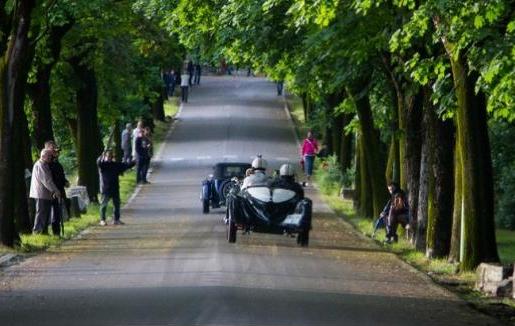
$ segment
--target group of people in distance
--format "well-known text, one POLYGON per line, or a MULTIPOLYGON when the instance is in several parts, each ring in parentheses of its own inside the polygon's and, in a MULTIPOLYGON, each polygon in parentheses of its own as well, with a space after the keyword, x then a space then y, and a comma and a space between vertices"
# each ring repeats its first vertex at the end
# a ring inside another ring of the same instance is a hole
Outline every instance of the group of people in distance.
POLYGON ((180 85, 181 91, 181 102, 187 103, 188 101, 189 86, 190 87, 194 85, 199 85, 202 72, 202 66, 198 63, 194 64, 190 59, 183 67, 183 73, 181 74, 173 69, 165 70, 162 74, 162 78, 165 85, 166 93, 169 98, 174 95, 176 85, 180 85))
MULTIPOLYGON (((51 225, 53 235, 58 236, 63 235, 63 215, 69 212, 69 204, 66 198, 65 188, 71 186, 66 177, 64 169, 59 160, 60 149, 53 140, 45 142, 39 158, 35 163, 30 178, 30 188, 29 197, 35 201, 35 216, 33 228, 33 234, 48 234, 48 226, 51 225)), ((119 176, 135 165, 137 166, 137 184, 148 184, 147 175, 152 153, 152 144, 150 128, 145 126, 141 120, 133 131, 132 124, 128 123, 122 134, 122 143, 123 157, 120 163, 116 161, 112 150, 106 149, 97 160, 97 166, 99 170, 101 199, 100 216, 100 225, 106 225, 106 212, 109 201, 113 201, 114 211, 114 225, 123 224, 120 219, 120 205, 119 176)))

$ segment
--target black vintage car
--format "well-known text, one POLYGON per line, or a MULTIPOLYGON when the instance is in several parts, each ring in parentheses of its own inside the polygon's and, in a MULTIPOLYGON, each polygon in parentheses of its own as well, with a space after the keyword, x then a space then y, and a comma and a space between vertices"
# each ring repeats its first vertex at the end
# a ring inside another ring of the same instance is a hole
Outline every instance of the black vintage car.
POLYGON ((200 197, 202 204, 202 210, 204 214, 208 214, 211 208, 218 208, 225 205, 227 196, 234 183, 230 180, 236 179, 241 180, 245 177, 246 170, 250 168, 251 164, 247 163, 231 162, 224 162, 218 163, 213 167, 213 174, 206 179, 202 181, 202 185, 200 197))
POLYGON ((226 220, 227 230, 227 238, 228 242, 235 243, 238 229, 248 232, 254 232, 297 235, 297 243, 302 246, 308 246, 309 242, 309 234, 311 229, 312 207, 312 201, 307 198, 303 198, 300 191, 296 191, 295 188, 271 186, 255 186, 242 189, 237 185, 233 187, 228 195, 227 202, 226 220))

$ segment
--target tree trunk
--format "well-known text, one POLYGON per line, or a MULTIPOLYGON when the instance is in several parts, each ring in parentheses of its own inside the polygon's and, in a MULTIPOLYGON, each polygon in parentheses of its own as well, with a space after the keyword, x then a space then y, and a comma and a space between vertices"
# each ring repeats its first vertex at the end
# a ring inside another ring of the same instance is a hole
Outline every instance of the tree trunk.
POLYGON ((462 198, 462 191, 463 179, 461 153, 459 149, 460 147, 460 136, 457 132, 456 135, 454 150, 454 197, 452 221, 452 232, 449 256, 449 261, 454 263, 460 261, 461 228, 462 212, 463 201, 462 198))
POLYGON ((36 82, 31 87, 31 91, 29 92, 32 102, 34 125, 34 137, 36 141, 36 147, 40 150, 44 147, 44 143, 49 140, 54 140, 54 135, 53 131, 51 110, 50 93, 50 80, 51 66, 47 64, 45 67, 38 70, 36 74, 36 82))
MULTIPOLYGON (((457 132, 460 138, 458 151, 460 151, 463 175, 468 177, 462 177, 462 194, 464 223, 463 255, 461 263, 464 270, 472 270, 482 262, 499 262, 495 237, 494 208, 493 179, 490 146, 488 134, 486 106, 486 100, 483 93, 475 94, 474 90, 476 79, 475 75, 469 75, 466 61, 461 55, 456 58, 449 54, 458 104, 456 116, 457 122, 457 132)), ((448 52, 453 53, 452 45, 446 43, 448 52)))
POLYGON ((74 57, 69 60, 79 81, 76 91, 77 119, 77 140, 78 184, 86 187, 91 201, 98 202, 97 195, 99 191, 99 179, 98 170, 96 167, 96 160, 102 151, 97 113, 97 82, 94 70, 82 62, 83 57, 74 57))
POLYGON ((305 123, 307 123, 309 119, 309 111, 310 113, 309 104, 309 98, 307 94, 305 93, 304 92, 301 96, 303 108, 304 117, 305 123))
POLYGON ((431 147, 434 154, 432 161, 432 166, 431 170, 433 183, 432 186, 433 196, 429 196, 432 200, 428 216, 427 256, 432 258, 448 256, 450 248, 453 218, 453 201, 454 183, 453 179, 454 135, 454 127, 452 121, 441 121, 435 114, 431 127, 434 132, 434 136, 431 141, 431 147))
MULTIPOLYGON (((341 136, 340 158, 340 162, 341 168, 344 173, 352 166, 353 154, 353 134, 348 134, 343 130, 341 136)), ((344 129, 352 122, 353 116, 349 114, 343 114, 343 129, 344 129)))
POLYGON ((371 180, 365 158, 366 156, 364 146, 363 137, 361 137, 362 133, 360 131, 359 150, 360 153, 359 158, 359 207, 359 215, 363 217, 375 217, 373 201, 372 185, 371 180))
MULTIPOLYGON (((370 193, 372 201, 373 211, 373 215, 365 215, 368 217, 373 217, 379 215, 387 198, 386 185, 384 176, 385 166, 384 160, 381 151, 381 146, 378 132, 375 128, 373 121, 372 113, 368 96, 363 96, 360 98, 354 98, 360 123, 360 136, 362 152, 360 158, 362 167, 365 168, 366 174, 363 170, 361 171, 362 177, 367 176, 370 188, 361 188, 361 193, 370 193)), ((353 95, 358 93, 348 92, 353 95)), ((363 87, 358 88, 363 90, 363 87)), ((362 182, 362 187, 365 186, 362 182)))
POLYGON ((24 177, 24 169, 16 168, 17 164, 23 166, 24 158, 23 147, 14 147, 21 143, 20 123, 22 114, 19 110, 23 109, 22 103, 24 96, 24 86, 26 82, 26 76, 30 62, 28 56, 30 51, 28 37, 31 21, 31 15, 35 5, 35 0, 27 0, 13 3, 18 8, 12 9, 16 16, 11 18, 12 28, 8 32, 9 36, 6 40, 5 52, 0 55, 0 190, 0 242, 7 246, 13 246, 18 238, 15 226, 15 220, 28 219, 28 215, 15 218, 16 213, 23 213, 23 206, 27 206, 24 177))
POLYGON ((355 177, 354 181, 355 187, 354 191, 355 191, 354 199, 353 204, 354 208, 359 212, 361 216, 367 216, 360 213, 361 203, 362 202, 361 197, 361 181, 362 183, 361 174, 362 173, 361 166, 361 143, 360 139, 359 134, 356 133, 356 148, 355 153, 356 151, 355 164, 355 177))
POLYGON ((51 105, 51 101, 50 97, 51 91, 50 79, 52 70, 55 64, 58 60, 61 52, 61 42, 63 38, 73 25, 73 21, 59 26, 51 26, 48 32, 48 36, 45 46, 51 55, 42 62, 36 62, 35 83, 29 84, 28 93, 32 101, 32 107, 34 122, 34 137, 36 141, 36 147, 40 150, 44 147, 44 143, 49 140, 54 140, 54 136, 52 122, 51 105))
POLYGON ((156 100, 151 105, 152 111, 152 115, 154 120, 163 121, 165 121, 164 103, 164 99, 167 97, 165 88, 160 87, 160 94, 156 100))
POLYGON ((113 140, 114 138, 114 151, 116 159, 116 161, 120 162, 122 160, 123 156, 123 152, 121 144, 121 135, 122 131, 121 128, 121 124, 118 120, 115 123, 114 135, 113 140))
MULTIPOLYGON (((431 116, 431 108, 424 104, 423 115, 422 134, 423 132, 420 161, 419 184, 417 215, 417 220, 415 232, 415 246, 418 251, 426 251, 426 237, 428 217, 429 199, 429 193, 431 158, 430 138, 432 132, 430 124, 431 116)), ((427 94, 424 96, 426 104, 428 100, 427 94)))
POLYGON ((406 177, 408 198, 411 221, 415 223, 417 219, 419 186, 420 172, 421 150, 421 124, 422 118, 423 96, 422 92, 420 91, 416 95, 412 97, 407 101, 406 114, 406 158, 404 162, 404 169, 406 172, 406 177))

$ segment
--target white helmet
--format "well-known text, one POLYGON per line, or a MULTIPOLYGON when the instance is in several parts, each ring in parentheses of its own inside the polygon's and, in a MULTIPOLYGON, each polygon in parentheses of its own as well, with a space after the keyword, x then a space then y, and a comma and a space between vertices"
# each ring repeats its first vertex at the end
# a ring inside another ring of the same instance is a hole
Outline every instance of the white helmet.
POLYGON ((294 168, 291 164, 283 164, 280 168, 280 176, 294 176, 295 173, 294 168))
POLYGON ((251 164, 253 169, 257 169, 266 170, 267 166, 267 161, 260 156, 262 155, 258 155, 252 162, 252 164, 251 164))

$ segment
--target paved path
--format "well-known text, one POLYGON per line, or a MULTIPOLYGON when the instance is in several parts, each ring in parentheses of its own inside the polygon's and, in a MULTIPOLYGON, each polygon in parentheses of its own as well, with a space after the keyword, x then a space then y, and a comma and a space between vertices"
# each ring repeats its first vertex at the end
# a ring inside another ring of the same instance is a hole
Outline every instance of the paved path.
POLYGON ((451 294, 433 284, 427 278, 357 234, 332 214, 311 189, 306 192, 315 202, 314 228, 310 248, 298 248, 293 238, 271 235, 239 235, 236 245, 225 242, 225 227, 221 222, 224 210, 215 210, 209 215, 202 215, 198 198, 200 180, 209 173, 214 162, 226 160, 250 161, 251 156, 261 152, 275 168, 285 161, 297 162, 297 145, 288 119, 272 84, 257 78, 227 78, 205 77, 201 86, 193 89, 189 103, 184 106, 180 119, 167 141, 149 185, 144 187, 123 213, 124 226, 95 227, 80 239, 69 241, 60 248, 51 250, 5 270, 0 278, 0 325, 302 325, 495 325, 493 321, 469 309, 451 294))

